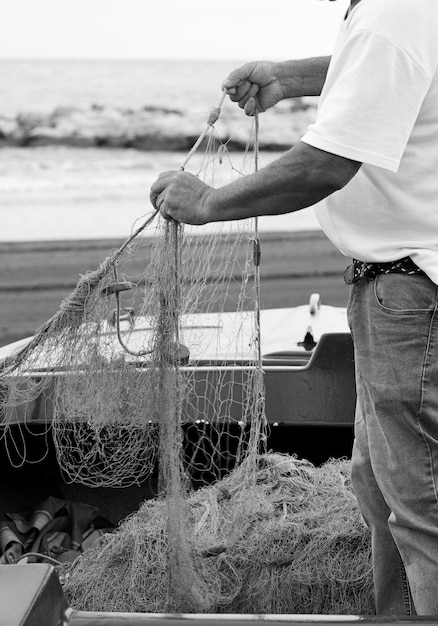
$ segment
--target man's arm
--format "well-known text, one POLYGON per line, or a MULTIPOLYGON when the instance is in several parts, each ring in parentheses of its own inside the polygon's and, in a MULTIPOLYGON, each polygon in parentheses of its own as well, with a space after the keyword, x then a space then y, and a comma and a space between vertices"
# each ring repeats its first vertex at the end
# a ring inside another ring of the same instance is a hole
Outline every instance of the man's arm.
POLYGON ((258 216, 282 214, 296 211, 311 206, 345 186, 359 170, 361 163, 320 150, 302 142, 298 142, 294 147, 272 163, 256 173, 246 176, 218 189, 213 189, 194 176, 184 172, 164 172, 153 185, 151 191, 151 200, 164 216, 184 223, 197 224, 219 221, 235 220, 258 216))
POLYGON ((285 98, 291 98, 299 96, 319 96, 324 85, 331 57, 326 55, 325 57, 315 57, 307 59, 294 60, 277 63, 275 71, 283 87, 285 98))
POLYGON ((362 164, 321 150, 299 141, 296 146, 272 163, 253 175, 242 178, 213 192, 208 207, 208 211, 211 221, 240 219, 254 216, 282 214, 296 211, 315 204, 345 186, 357 172, 362 164))
POLYGON ((244 109, 247 115, 253 115, 256 109, 261 112, 266 110, 284 99, 303 96, 316 96, 320 94, 325 81, 328 68, 330 61, 330 57, 316 57, 307 59, 293 60, 277 63, 266 61, 248 63, 233 71, 225 80, 222 85, 229 95, 231 100, 238 103, 240 107, 244 109))

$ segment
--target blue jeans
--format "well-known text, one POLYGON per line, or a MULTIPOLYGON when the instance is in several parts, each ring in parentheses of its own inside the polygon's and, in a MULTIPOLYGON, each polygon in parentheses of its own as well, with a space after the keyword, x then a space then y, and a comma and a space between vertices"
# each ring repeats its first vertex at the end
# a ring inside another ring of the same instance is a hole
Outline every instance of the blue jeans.
POLYGON ((362 514, 371 531, 377 614, 399 614, 438 615, 438 287, 424 275, 382 274, 371 280, 363 279, 352 286, 348 308, 348 316, 355 348, 357 408, 352 464, 352 481, 362 514))

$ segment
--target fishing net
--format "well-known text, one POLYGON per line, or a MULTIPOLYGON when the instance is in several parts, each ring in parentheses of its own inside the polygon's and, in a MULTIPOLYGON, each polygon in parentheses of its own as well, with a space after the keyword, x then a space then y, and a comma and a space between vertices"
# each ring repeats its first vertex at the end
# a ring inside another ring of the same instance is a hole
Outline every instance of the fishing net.
MULTIPOLYGON (((143 481, 151 472, 159 454, 163 471, 176 464, 167 456, 178 454, 184 442, 184 469, 198 484, 217 478, 247 454, 250 440, 258 446, 264 428, 262 371, 257 365, 257 310, 258 271, 254 252, 258 244, 256 220, 220 224, 204 232, 198 228, 183 227, 152 215, 120 248, 112 252, 97 269, 82 275, 74 292, 61 303, 60 310, 36 332, 31 342, 0 364, 3 433, 8 447, 20 456, 20 444, 8 426, 19 421, 25 431, 35 403, 43 404, 54 440, 57 458, 67 480, 90 486, 123 487, 143 481)), ((190 160, 193 172, 212 186, 220 186, 255 169, 254 130, 248 129, 248 147, 237 168, 228 149, 232 138, 222 139, 215 127, 224 99, 211 114, 206 127, 182 166, 186 168, 190 160)))
MULTIPOLYGON (((0 415, 5 446, 13 460, 26 461, 25 434, 36 408, 44 415, 65 480, 93 487, 123 487, 144 481, 159 464, 159 498, 147 502, 94 550, 77 561, 66 577, 65 590, 74 608, 160 612, 232 612, 269 613, 302 612, 371 613, 369 545, 348 481, 346 466, 333 464, 319 470, 305 462, 265 454, 267 436, 260 338, 260 247, 256 219, 191 228, 162 220, 154 213, 117 249, 110 253, 97 269, 82 275, 73 293, 62 302, 59 311, 35 333, 32 339, 0 363, 0 415), (13 428, 18 423, 23 437, 13 428)), ((212 186, 220 186, 258 167, 258 119, 247 129, 248 147, 237 167, 229 149, 233 138, 224 139, 215 127, 223 99, 183 164, 212 186)))
MULTIPOLYGON (((154 214, 96 268, 82 275, 74 291, 61 304, 59 311, 45 323, 26 345, 0 363, 2 431, 10 456, 25 461, 26 453, 11 425, 19 422, 23 433, 29 426, 29 420, 36 402, 45 415, 53 438, 57 459, 65 480, 93 487, 123 487, 146 480, 158 461, 160 494, 166 509, 167 574, 166 611, 204 610, 206 601, 198 589, 200 578, 190 552, 187 493, 193 485, 206 484, 223 476, 236 464, 247 458, 245 485, 251 490, 254 464, 248 460, 265 447, 266 435, 259 330, 259 281, 257 220, 220 224, 206 232, 166 221, 154 214)), ((215 128, 224 96, 183 164, 195 164, 194 173, 214 187, 254 170, 257 162, 257 120, 248 131, 249 145, 237 168, 228 149, 231 138, 223 140, 215 128), (200 147, 203 154, 192 159, 200 147)))
MULTIPOLYGON (((331 460, 318 469, 308 462, 285 455, 271 454, 257 456, 255 479, 250 500, 245 487, 245 461, 220 482, 192 493, 188 499, 187 513, 191 531, 187 539, 197 576, 186 580, 199 601, 197 609, 207 612, 274 614, 286 613, 351 614, 373 614, 375 610, 372 588, 372 571, 369 533, 360 516, 349 478, 350 464, 344 460, 331 460)), ((116 532, 103 538, 100 544, 75 562, 65 578, 64 589, 72 607, 84 610, 163 612, 167 606, 166 586, 167 512, 163 500, 147 500, 137 513, 126 519, 116 532)))

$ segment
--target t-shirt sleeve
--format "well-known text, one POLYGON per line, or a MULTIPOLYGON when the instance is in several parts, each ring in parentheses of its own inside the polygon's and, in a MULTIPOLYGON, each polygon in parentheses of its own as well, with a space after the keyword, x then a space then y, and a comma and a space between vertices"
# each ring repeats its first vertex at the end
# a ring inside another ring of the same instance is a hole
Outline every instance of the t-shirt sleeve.
POLYGON ((348 36, 340 53, 333 59, 322 94, 316 122, 310 126, 302 141, 322 150, 357 161, 380 167, 396 172, 426 94, 431 84, 431 78, 400 46, 389 38, 372 30, 360 30, 348 36))

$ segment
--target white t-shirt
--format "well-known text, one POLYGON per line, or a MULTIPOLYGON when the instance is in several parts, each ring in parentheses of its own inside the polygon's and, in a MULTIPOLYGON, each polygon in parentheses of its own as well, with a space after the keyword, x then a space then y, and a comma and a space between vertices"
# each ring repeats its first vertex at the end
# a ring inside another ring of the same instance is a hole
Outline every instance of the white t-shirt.
POLYGON ((344 254, 364 261, 387 262, 410 256, 438 285, 438 0, 361 0, 342 24, 321 97, 317 119, 302 139, 305 143, 328 152, 362 162, 363 166, 347 186, 332 195, 316 207, 316 214, 325 233, 344 254))

